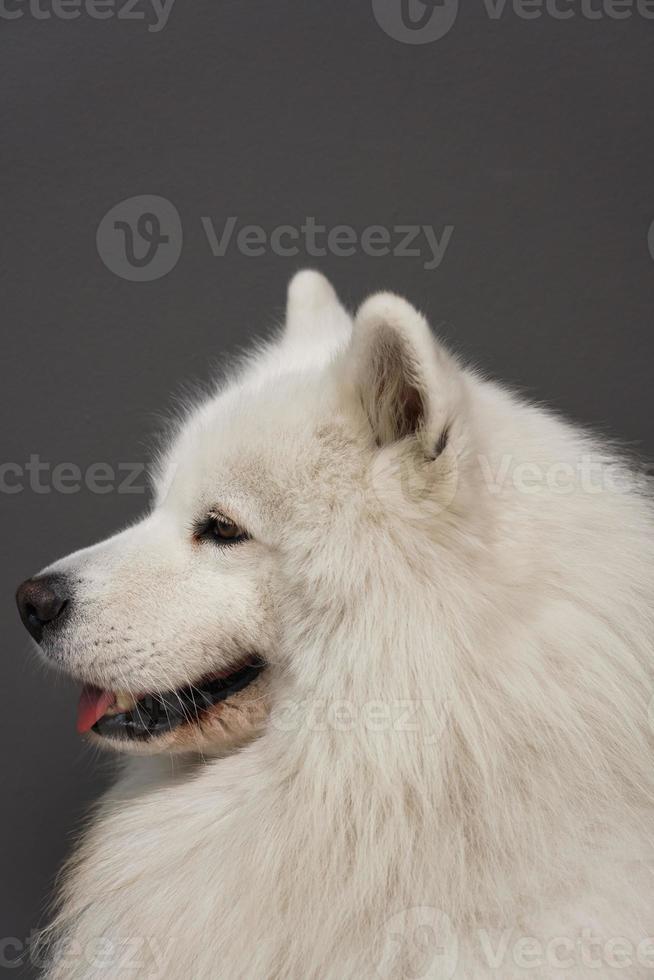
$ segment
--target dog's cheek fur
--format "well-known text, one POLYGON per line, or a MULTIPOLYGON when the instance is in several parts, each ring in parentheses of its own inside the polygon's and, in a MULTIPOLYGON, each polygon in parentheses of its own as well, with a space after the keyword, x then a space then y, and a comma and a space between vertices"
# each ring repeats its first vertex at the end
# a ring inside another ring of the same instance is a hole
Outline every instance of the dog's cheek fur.
POLYGON ((164 514, 156 513, 120 535, 50 566, 49 570, 72 578, 74 593, 70 620, 46 648, 46 656, 78 679, 109 690, 128 691, 136 695, 153 691, 169 691, 217 671, 230 668, 255 654, 264 657, 270 653, 276 637, 275 611, 271 601, 274 560, 266 548, 252 541, 246 549, 221 550, 210 543, 194 544, 184 523, 180 532, 164 514))

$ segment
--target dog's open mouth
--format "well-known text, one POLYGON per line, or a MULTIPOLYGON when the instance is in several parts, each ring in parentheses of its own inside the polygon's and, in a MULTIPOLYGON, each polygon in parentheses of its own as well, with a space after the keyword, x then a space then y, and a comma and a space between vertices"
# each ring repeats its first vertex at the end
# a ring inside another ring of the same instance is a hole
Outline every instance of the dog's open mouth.
POLYGON ((193 685, 188 685, 175 690, 148 694, 135 698, 128 694, 108 691, 89 685, 83 687, 78 708, 77 731, 84 734, 90 730, 101 736, 116 739, 146 740, 171 731, 184 723, 194 723, 201 720, 202 713, 240 691, 252 683, 265 667, 265 663, 260 657, 253 657, 230 673, 206 678, 193 685))

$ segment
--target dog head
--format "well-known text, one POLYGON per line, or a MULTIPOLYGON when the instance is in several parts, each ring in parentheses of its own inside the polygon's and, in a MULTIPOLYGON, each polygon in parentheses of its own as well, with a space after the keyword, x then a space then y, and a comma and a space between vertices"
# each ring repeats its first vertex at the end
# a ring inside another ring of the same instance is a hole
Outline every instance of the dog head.
POLYGON ((45 659, 84 684, 77 727, 96 741, 136 753, 179 750, 230 751, 255 736, 266 721, 273 679, 287 669, 300 671, 298 638, 310 620, 303 620, 302 600, 312 606, 311 629, 328 631, 344 587, 355 594, 369 572, 367 557, 385 549, 389 559, 413 535, 419 540, 425 516, 451 507, 458 484, 466 385, 456 364, 435 341, 422 317, 403 299, 382 293, 365 302, 353 324, 323 276, 303 271, 290 282, 285 332, 241 366, 233 378, 180 423, 156 469, 154 507, 140 522, 103 542, 60 560, 20 586, 17 597, 21 616, 45 659))

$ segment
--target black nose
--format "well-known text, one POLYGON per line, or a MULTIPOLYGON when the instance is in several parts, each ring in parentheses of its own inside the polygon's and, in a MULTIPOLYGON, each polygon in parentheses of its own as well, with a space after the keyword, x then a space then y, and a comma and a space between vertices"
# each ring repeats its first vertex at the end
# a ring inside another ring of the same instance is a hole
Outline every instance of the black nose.
POLYGON ((40 641, 43 635, 43 627, 48 624, 54 624, 61 616, 69 601, 68 590, 66 586, 66 579, 60 575, 51 575, 26 580, 19 587, 16 594, 16 599, 20 615, 23 623, 35 640, 40 641))

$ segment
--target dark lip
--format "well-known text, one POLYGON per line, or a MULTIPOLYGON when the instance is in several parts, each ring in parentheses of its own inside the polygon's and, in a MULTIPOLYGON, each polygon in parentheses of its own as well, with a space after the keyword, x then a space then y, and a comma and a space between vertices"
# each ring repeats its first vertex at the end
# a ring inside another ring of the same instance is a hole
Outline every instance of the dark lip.
POLYGON ((131 711, 101 717, 90 730, 105 738, 144 741, 169 732, 183 724, 199 721, 203 712, 247 687, 266 667, 265 661, 257 656, 228 676, 217 679, 201 681, 196 685, 182 687, 176 690, 143 696, 131 711))

